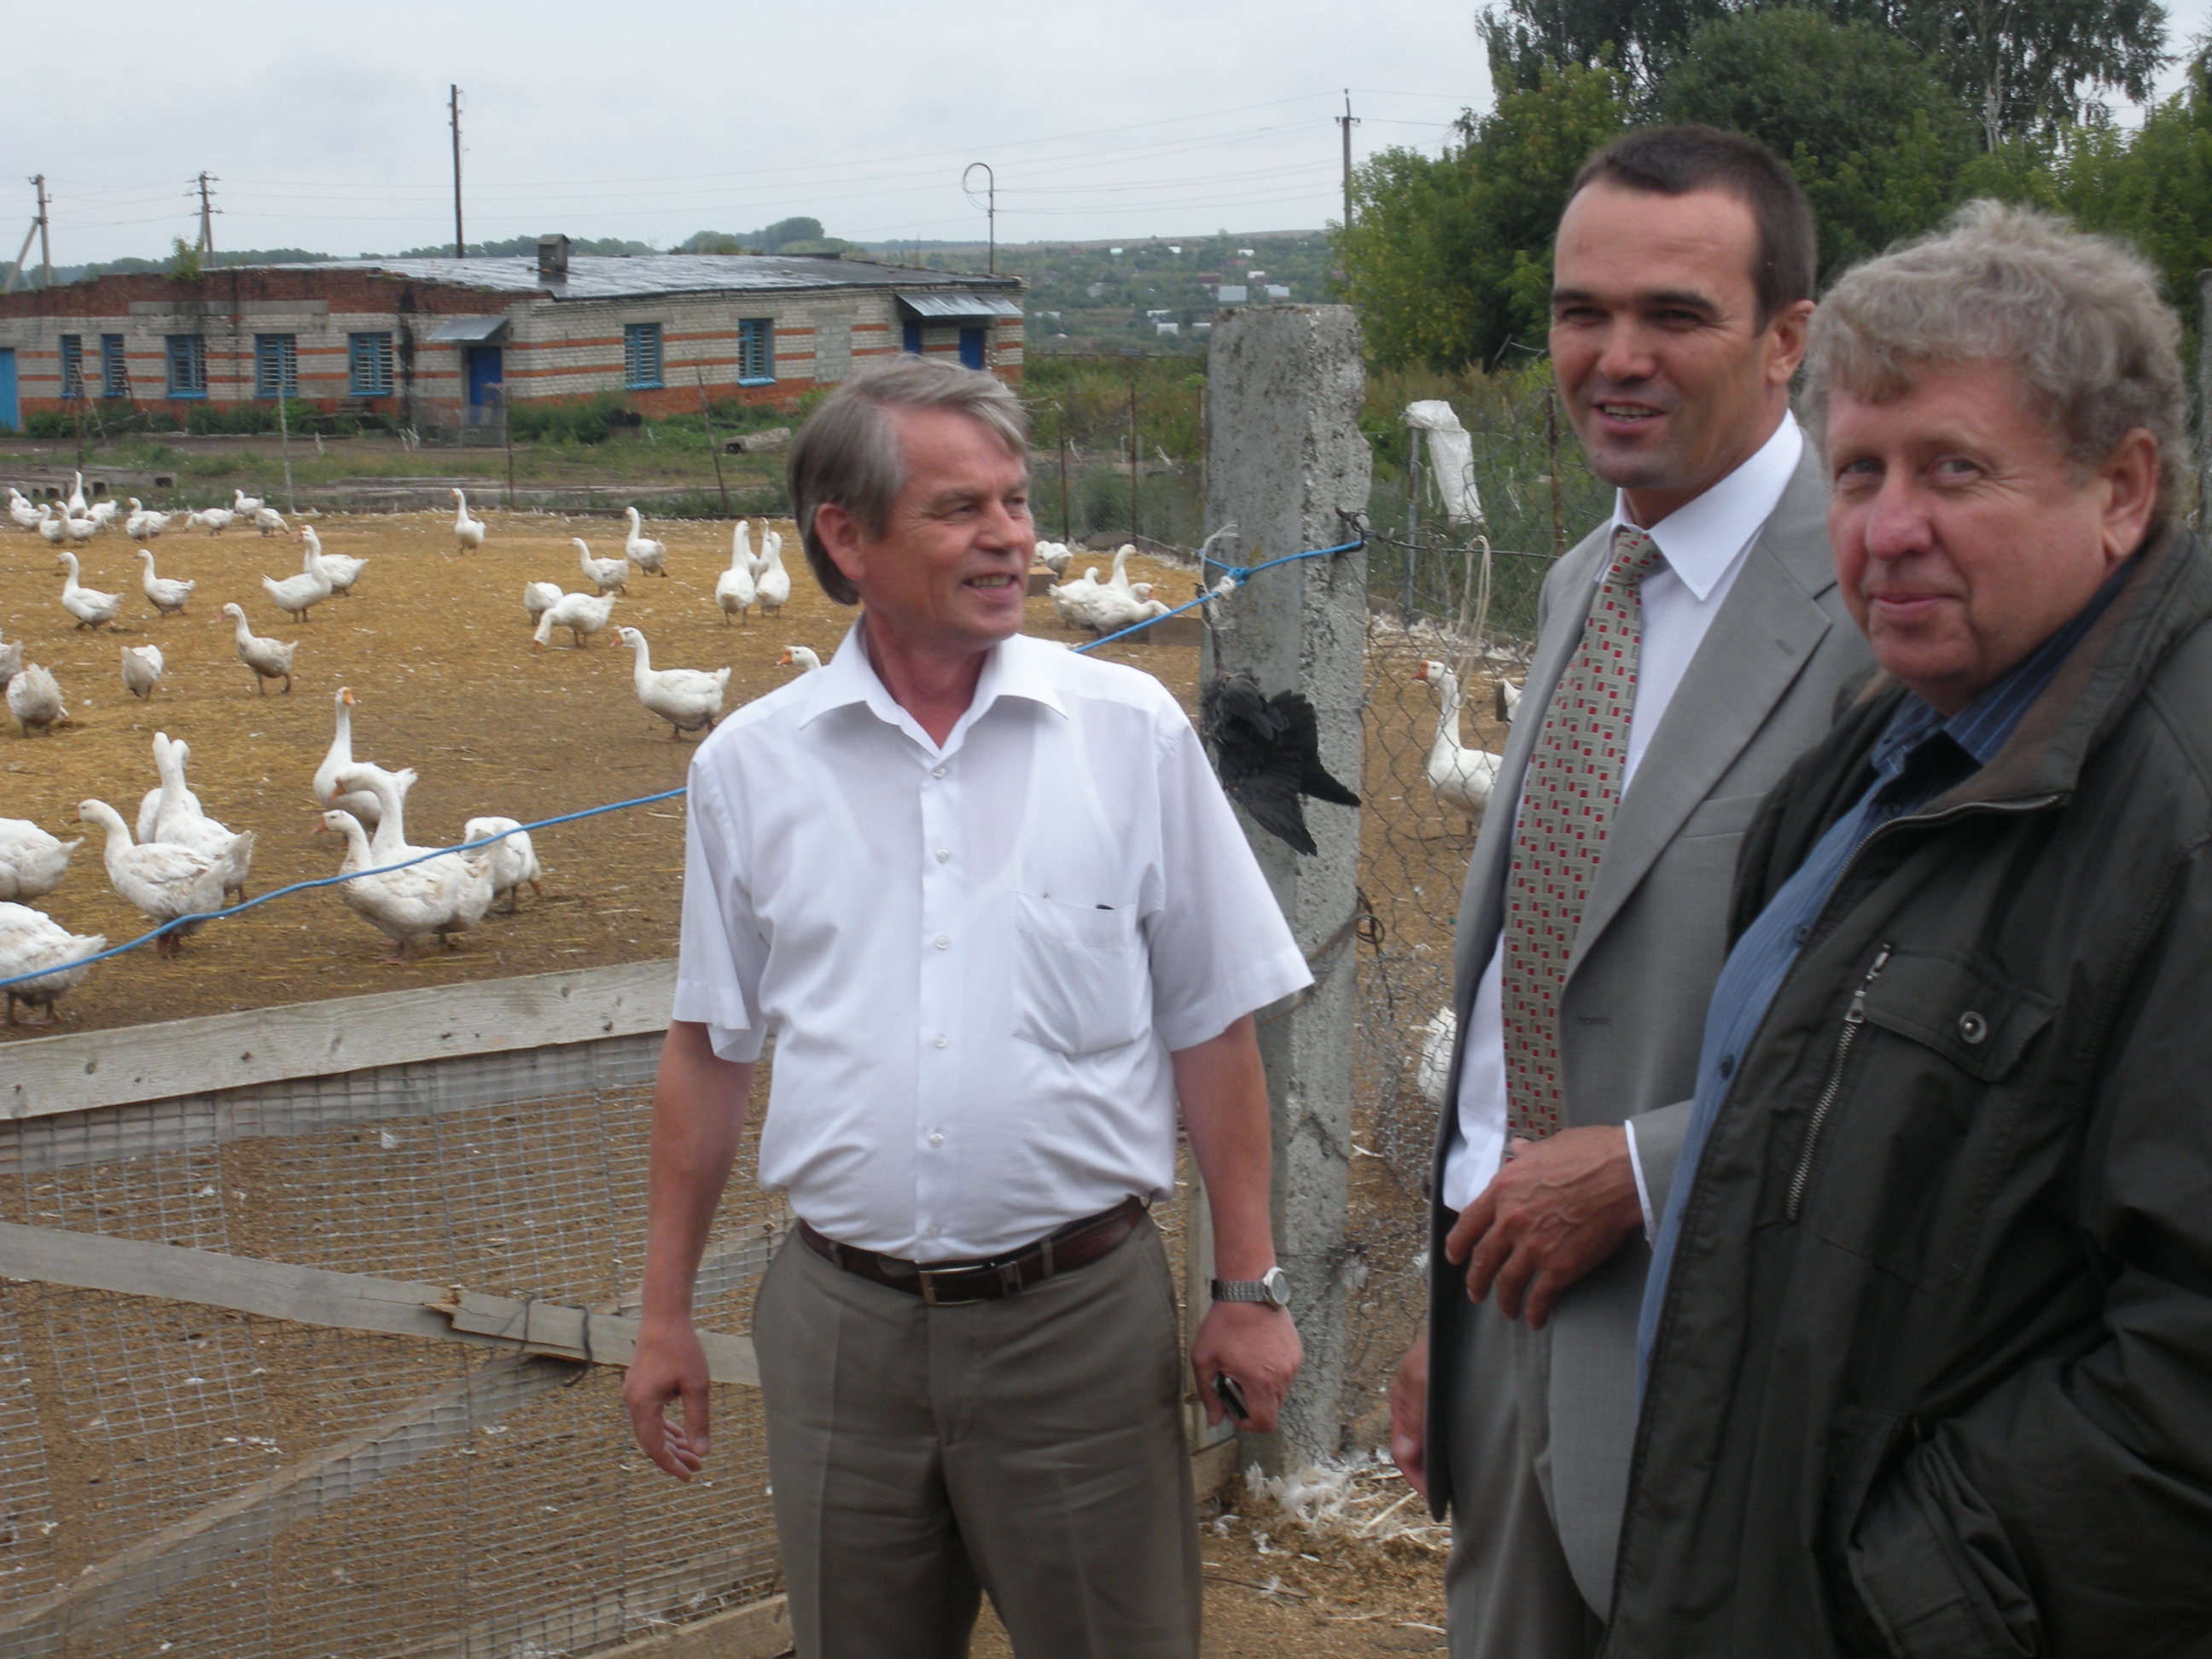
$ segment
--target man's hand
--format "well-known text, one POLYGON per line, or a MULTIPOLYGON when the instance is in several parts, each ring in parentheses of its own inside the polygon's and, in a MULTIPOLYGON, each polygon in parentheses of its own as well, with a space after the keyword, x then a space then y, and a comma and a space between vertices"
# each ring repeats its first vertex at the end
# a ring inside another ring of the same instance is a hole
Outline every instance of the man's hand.
POLYGON ((653 1462, 672 1476, 687 1482, 702 1466, 708 1451, 709 1412, 708 1368, 693 1324, 687 1319, 665 1318, 642 1322, 622 1390, 637 1444, 653 1462), (680 1398, 684 1417, 681 1427, 667 1419, 665 1407, 680 1398))
POLYGON ((1429 1496, 1425 1458, 1429 1376, 1429 1340, 1425 1331, 1404 1354, 1391 1385, 1389 1445, 1394 1463, 1413 1490, 1425 1499, 1429 1496))
POLYGON ((1215 1389, 1215 1376, 1224 1372, 1241 1388, 1249 1414, 1238 1426, 1257 1432, 1273 1431, 1286 1393, 1302 1362, 1302 1343, 1289 1312, 1262 1304, 1216 1302, 1204 1319, 1191 1348, 1191 1361, 1209 1424, 1219 1424, 1227 1414, 1215 1389))
POLYGON ((1498 1310, 1510 1320, 1525 1317, 1531 1329, 1542 1328, 1563 1291, 1607 1259, 1644 1221, 1624 1129, 1616 1126, 1565 1129, 1540 1142, 1515 1138, 1497 1176, 1462 1214, 1445 1241, 1447 1259, 1465 1265, 1468 1297, 1479 1304, 1496 1288, 1498 1310))

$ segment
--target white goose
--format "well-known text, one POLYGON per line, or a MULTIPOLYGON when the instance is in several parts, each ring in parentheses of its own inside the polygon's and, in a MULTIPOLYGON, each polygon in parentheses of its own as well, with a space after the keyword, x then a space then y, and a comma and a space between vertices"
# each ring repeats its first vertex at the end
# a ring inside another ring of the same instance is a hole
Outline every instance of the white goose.
POLYGON ((81 586, 79 580, 80 569, 76 554, 64 549, 57 556, 64 563, 67 574, 60 600, 64 609, 77 619, 76 629, 96 629, 113 620, 121 609, 121 596, 81 586))
POLYGON ((526 581, 523 593, 523 603, 527 615, 533 626, 544 612, 561 599, 563 592, 556 584, 541 581, 526 581))
POLYGON ((765 568, 757 580, 757 599, 764 616, 775 616, 790 599, 793 581, 781 560, 782 538, 780 533, 771 530, 763 533, 765 568))
POLYGON ((49 545, 60 548, 68 538, 67 519, 58 514, 52 502, 41 503, 38 521, 34 527, 41 537, 49 545))
POLYGON ((465 553, 482 549, 488 536, 487 522, 471 517, 468 509, 465 492, 456 487, 451 492, 458 503, 454 526, 458 551, 465 553))
POLYGON ((81 840, 62 842, 27 819, 0 818, 0 901, 21 902, 42 896, 58 885, 81 840))
POLYGON ((85 959, 103 951, 107 944, 104 935, 75 936, 42 913, 15 902, 0 902, 0 980, 35 973, 40 975, 6 987, 7 1024, 15 1024, 17 1003, 45 1009, 44 1019, 21 1021, 27 1025, 52 1024, 56 1000, 83 980, 91 969, 85 959), (40 973, 50 967, 59 971, 40 973))
POLYGON ((297 647, 296 642, 284 642, 251 634, 243 608, 234 602, 223 605, 222 613, 234 619, 236 647, 238 657, 256 676, 257 692, 265 695, 265 680, 281 678, 284 681, 283 692, 289 696, 291 690, 293 662, 297 647))
POLYGON ((162 757, 170 742, 165 733, 156 732, 152 746, 157 773, 162 780, 143 795, 135 817, 135 836, 141 843, 167 839, 157 832, 165 799, 173 809, 196 817, 205 816, 201 802, 179 777, 173 788, 163 771, 162 757))
POLYGON ((463 828, 464 842, 482 841, 495 836, 501 837, 480 853, 489 871, 495 900, 504 896, 506 914, 514 914, 518 907, 520 885, 528 884, 538 896, 542 897, 541 870, 530 835, 520 828, 520 821, 502 817, 483 817, 467 820, 463 828))
POLYGON ((565 593, 540 616, 533 637, 533 649, 543 652, 554 628, 568 627, 577 648, 587 648, 589 637, 607 627, 617 595, 595 597, 579 593, 565 593))
POLYGON ((289 527, 281 514, 275 508, 264 505, 256 509, 252 516, 252 522, 264 538, 276 534, 289 534, 289 527))
POLYGON ((603 596, 610 592, 624 592, 629 565, 625 559, 600 559, 592 555, 586 543, 582 538, 571 538, 578 554, 580 568, 586 579, 594 584, 597 592, 603 596))
POLYGON ((1063 543, 1041 539, 1036 545, 1035 555, 1036 561, 1048 568, 1056 578, 1062 575, 1073 556, 1073 550, 1063 543))
POLYGON ((1106 584, 1127 599, 1136 599, 1133 585, 1127 574, 1127 563, 1135 550, 1133 544, 1124 544, 1115 552, 1110 574, 1106 584))
POLYGON ((344 773, 356 772, 387 779, 401 799, 418 776, 410 768, 394 772, 354 757, 350 714, 356 703, 349 688, 341 687, 335 696, 336 715, 333 740, 311 784, 315 799, 321 808, 348 811, 373 829, 381 822, 380 799, 366 787, 342 791, 337 781, 344 773))
POLYGON ((0 690, 4 690, 5 685, 17 674, 21 672, 23 665, 23 641, 0 641, 0 690))
POLYGON ((260 581, 273 603, 296 621, 305 623, 312 607, 331 598, 334 588, 315 566, 315 556, 311 550, 304 553, 301 574, 278 581, 263 575, 260 581))
POLYGON ((36 530, 41 515, 38 508, 17 488, 10 486, 8 491, 9 497, 8 510, 9 516, 21 529, 36 530))
POLYGON ((125 521, 125 533, 134 540, 142 541, 158 538, 167 528, 171 514, 145 507, 137 497, 130 497, 127 503, 131 510, 125 521))
POLYGON ((641 514, 635 507, 626 507, 629 528, 625 542, 625 556, 643 571, 665 577, 665 544, 642 536, 641 514))
POLYGON ((141 582, 142 591, 158 612, 164 616, 179 614, 183 611, 196 586, 195 581, 159 576, 155 568, 155 556, 150 549, 142 547, 137 551, 144 567, 141 582))
POLYGON ((73 487, 66 503, 66 511, 70 517, 81 519, 88 516, 88 499, 84 491, 82 474, 79 471, 73 475, 73 487))
POLYGON ((1069 626, 1084 626, 1086 613, 1084 608, 1091 596, 1100 587, 1096 566, 1087 568, 1082 576, 1071 581, 1048 586, 1047 593, 1063 623, 1069 626))
POLYGON ((749 611, 758 599, 752 559, 748 544, 749 521, 739 520, 732 534, 730 567, 718 577, 714 591, 716 602, 723 615, 726 627, 733 615, 750 624, 749 611))
POLYGON ((1459 740, 1459 718, 1463 702, 1458 678, 1445 663, 1427 659, 1413 676, 1435 686, 1440 704, 1439 718, 1425 765, 1426 776, 1440 803, 1461 814, 1470 823, 1484 811, 1504 762, 1502 756, 1462 746, 1459 740))
POLYGON ((763 565, 752 553, 750 520, 740 519, 733 526, 732 547, 733 562, 742 558, 746 574, 757 579, 763 565))
POLYGON ((795 645, 787 647, 778 659, 778 665, 797 667, 803 672, 819 671, 823 665, 822 660, 815 651, 805 646, 795 645))
POLYGON ((218 536, 235 521, 238 515, 230 509, 218 506, 188 514, 186 522, 191 527, 205 529, 211 536, 218 536))
POLYGON ((245 495, 242 489, 234 489, 234 502, 231 510, 234 517, 251 520, 265 506, 264 498, 250 497, 245 495))
MULTIPOLYGON (((160 926, 185 916, 204 915, 223 908, 222 868, 217 860, 190 848, 157 842, 133 844, 131 830, 112 806, 99 799, 88 799, 80 804, 79 817, 106 830, 105 864, 115 892, 160 926)), ((176 953, 181 935, 203 924, 193 921, 161 934, 156 942, 157 955, 176 953)))
POLYGON ((98 530, 106 529, 118 514, 118 505, 111 499, 93 503, 85 516, 98 530))
POLYGON ((120 677, 126 690, 133 697, 149 698, 162 678, 165 665, 162 653, 158 645, 148 644, 141 647, 123 647, 120 651, 120 677))
POLYGON ((157 843, 181 845, 207 854, 219 864, 225 896, 234 892, 242 902, 256 840, 252 831, 234 832, 204 813, 185 782, 185 769, 189 760, 189 744, 156 732, 154 752, 162 782, 157 800, 153 840, 157 843))
POLYGON ((365 558, 325 552, 313 526, 303 524, 300 532, 307 553, 306 568, 322 576, 338 597, 348 598, 368 561, 365 558))
POLYGON ((384 861, 374 854, 360 822, 349 812, 332 809, 323 813, 323 827, 344 837, 347 850, 339 873, 377 870, 338 884, 339 896, 348 907, 366 918, 394 943, 394 951, 378 959, 387 963, 405 963, 416 941, 457 930, 458 897, 468 884, 466 878, 442 867, 446 860, 435 860, 396 870, 378 870, 384 861))
POLYGON ((653 670, 646 636, 635 628, 623 627, 618 630, 618 639, 634 651, 634 684, 637 696, 647 711, 672 726, 672 740, 678 740, 685 731, 712 730, 722 708, 731 670, 727 667, 711 672, 681 669, 653 670))
POLYGON ((21 735, 27 738, 34 731, 49 735, 53 726, 70 723, 64 702, 55 677, 41 665, 30 662, 9 680, 4 696, 9 713, 18 722, 21 735))
POLYGON ((422 857, 424 861, 409 866, 409 871, 425 871, 440 883, 447 903, 443 914, 433 916, 428 929, 450 945, 449 934, 474 927, 488 910, 493 895, 490 866, 484 849, 471 854, 442 853, 423 859, 434 849, 412 845, 406 841, 404 817, 404 792, 394 788, 391 777, 358 767, 340 775, 339 786, 348 793, 364 788, 378 797, 381 817, 372 843, 372 853, 379 865, 392 865, 422 857))

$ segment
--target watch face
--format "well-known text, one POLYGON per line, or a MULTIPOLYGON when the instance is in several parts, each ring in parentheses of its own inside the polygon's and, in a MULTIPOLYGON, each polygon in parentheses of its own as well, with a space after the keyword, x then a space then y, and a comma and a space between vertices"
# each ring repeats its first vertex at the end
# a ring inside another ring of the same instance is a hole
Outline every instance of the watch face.
POLYGON ((1267 1302, 1278 1309, 1287 1308, 1289 1286, 1287 1274, 1278 1266, 1270 1269, 1260 1281, 1264 1289, 1267 1302))

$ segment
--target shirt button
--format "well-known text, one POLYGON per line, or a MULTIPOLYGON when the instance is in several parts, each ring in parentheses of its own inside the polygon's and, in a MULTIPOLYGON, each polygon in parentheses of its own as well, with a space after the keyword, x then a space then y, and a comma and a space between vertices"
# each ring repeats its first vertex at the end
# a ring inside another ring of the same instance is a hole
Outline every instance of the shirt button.
POLYGON ((1723 1056, 1718 1064, 1719 1075, 1724 1080, 1730 1079, 1735 1068, 1736 1061, 1735 1055, 1730 1054, 1723 1056))
POLYGON ((1792 938, 1795 944, 1802 946, 1809 937, 1811 923, 1801 923, 1793 930, 1792 938))
POLYGON ((933 1223, 924 1230, 925 1236, 933 1239, 940 1237, 943 1230, 940 1225, 933 1223))
POLYGON ((948 861, 951 855, 950 850, 945 848, 938 848, 933 854, 938 862, 942 863, 948 861))
POLYGON ((931 775, 933 778, 941 779, 946 775, 947 768, 941 765, 933 769, 931 775))
POLYGON ((941 1146, 944 1143, 944 1137, 941 1133, 933 1132, 927 1137, 928 1144, 933 1147, 941 1146))
POLYGON ((933 1042, 935 1048, 941 1049, 948 1046, 949 1041, 948 1035, 942 1033, 939 1033, 934 1036, 933 1042))
POLYGON ((939 934, 933 941, 934 946, 941 951, 948 949, 951 942, 949 936, 939 934))

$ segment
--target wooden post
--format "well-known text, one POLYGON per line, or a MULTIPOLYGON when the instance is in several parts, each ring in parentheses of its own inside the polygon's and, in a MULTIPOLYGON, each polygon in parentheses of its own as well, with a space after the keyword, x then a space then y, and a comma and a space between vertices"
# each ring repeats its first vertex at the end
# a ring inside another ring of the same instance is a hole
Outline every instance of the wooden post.
POLYGON ((280 443, 285 491, 286 512, 296 514, 296 508, 289 447, 288 404, 290 393, 286 383, 281 356, 279 364, 277 402, 280 428, 280 443))
POLYGON ((1130 453, 1130 539, 1133 544, 1139 539, 1139 496, 1140 455, 1139 434, 1136 365, 1133 361, 1129 392, 1130 453))
POLYGON ((506 396, 502 382, 499 391, 507 476, 506 507, 511 512, 514 507, 514 459, 512 439, 511 404, 506 396))
MULTIPOLYGON (((1260 863, 1316 976, 1310 998, 1265 1020, 1260 1033, 1273 1112, 1274 1237, 1305 1346, 1305 1364, 1275 1434, 1249 1437, 1242 1457, 1276 1472, 1299 1468, 1340 1449, 1346 1219, 1353 1071, 1358 812, 1336 805, 1310 805, 1306 817, 1319 850, 1308 858, 1246 823, 1260 863)), ((1359 326, 1348 306, 1277 306, 1225 313, 1212 334, 1209 359, 1207 525, 1241 526, 1240 545, 1223 554, 1250 564, 1351 539, 1341 514, 1367 507, 1372 459, 1356 422, 1364 392, 1359 326)), ((1311 699, 1319 714, 1320 758, 1332 775, 1359 789, 1367 571, 1364 550, 1284 565, 1259 576, 1224 602, 1224 626, 1205 634, 1200 683, 1222 672, 1249 672, 1266 693, 1296 688, 1311 699)))
POLYGON ((720 458, 720 452, 712 430, 710 412, 702 367, 695 362, 695 377, 697 381, 702 418, 702 428, 714 464, 718 489, 726 515, 732 514, 732 508, 720 458))

